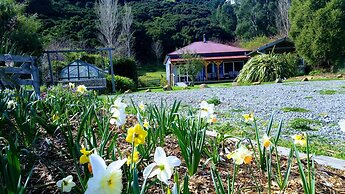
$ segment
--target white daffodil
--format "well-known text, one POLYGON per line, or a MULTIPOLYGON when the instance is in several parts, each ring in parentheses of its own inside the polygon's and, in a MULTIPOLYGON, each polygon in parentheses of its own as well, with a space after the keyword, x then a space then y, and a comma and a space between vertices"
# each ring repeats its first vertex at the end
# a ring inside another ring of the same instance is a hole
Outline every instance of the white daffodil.
POLYGON ((144 103, 142 102, 140 102, 138 106, 141 111, 144 111, 146 107, 144 103))
POLYGON ((341 132, 342 130, 345 134, 345 119, 341 119, 338 123, 338 125, 340 126, 341 132))
POLYGON ((252 160, 252 156, 253 152, 248 150, 245 146, 242 145, 232 153, 228 154, 227 157, 229 159, 233 159, 235 163, 235 164, 239 165, 244 164, 242 163, 249 164, 252 160))
POLYGON ((200 104, 200 117, 203 118, 210 118, 210 116, 214 114, 214 104, 209 104, 205 101, 202 101, 200 104))
POLYGON ((75 84, 70 82, 68 85, 70 89, 71 87, 71 89, 75 88, 75 84))
POLYGON ((114 125, 115 123, 118 126, 120 126, 124 124, 125 124, 126 120, 126 115, 124 111, 123 110, 115 109, 114 108, 112 115, 110 119, 110 124, 114 125))
POLYGON ((13 100, 9 100, 7 103, 7 109, 11 110, 15 108, 16 106, 16 102, 13 100))
POLYGON ((73 181, 73 177, 74 176, 70 175, 66 177, 61 180, 57 181, 56 185, 58 186, 56 187, 62 188, 63 192, 70 192, 73 186, 74 187, 76 185, 73 181))
POLYGON ((87 92, 87 87, 84 85, 78 85, 77 88, 77 90, 75 90, 81 94, 83 94, 87 92))
POLYGON ((110 111, 111 113, 117 109, 124 112, 126 107, 127 107, 127 104, 126 104, 122 102, 122 98, 117 98, 114 102, 114 103, 111 107, 110 111))
POLYGON ((87 185, 87 189, 84 194, 94 194, 98 193, 103 194, 121 194, 122 188, 123 188, 122 181, 122 172, 121 168, 124 163, 125 163, 127 159, 120 160, 112 162, 108 167, 105 162, 100 156, 96 154, 93 154, 89 156, 93 174, 93 177, 89 179, 87 185))
POLYGON ((162 147, 157 147, 155 151, 154 158, 154 163, 151 164, 146 167, 143 172, 143 175, 145 179, 153 177, 157 175, 158 179, 166 184, 170 183, 168 181, 171 177, 173 173, 173 168, 179 166, 181 163, 180 159, 179 159, 175 156, 170 156, 166 157, 166 153, 164 151, 162 147))
POLYGON ((208 120, 206 121, 209 123, 216 123, 217 122, 217 118, 216 115, 212 114, 213 115, 210 115, 208 120))
POLYGON ((270 140, 271 137, 268 137, 267 134, 264 134, 262 140, 263 145, 265 148, 269 148, 272 144, 272 142, 270 140))
POLYGON ((110 113, 112 114, 110 121, 110 122, 112 125, 116 123, 117 126, 119 126, 123 125, 126 121, 126 117, 125 110, 127 106, 127 104, 123 103, 121 98, 117 98, 114 103, 111 107, 110 109, 110 113))

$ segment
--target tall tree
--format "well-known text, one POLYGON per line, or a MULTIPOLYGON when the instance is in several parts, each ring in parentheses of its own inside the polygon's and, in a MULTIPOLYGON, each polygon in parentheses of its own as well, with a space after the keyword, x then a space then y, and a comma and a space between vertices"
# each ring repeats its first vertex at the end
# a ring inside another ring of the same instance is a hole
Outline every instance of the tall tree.
POLYGON ((132 26, 133 21, 132 8, 126 4, 125 4, 123 8, 123 13, 124 11, 122 18, 122 27, 121 32, 118 38, 118 42, 119 44, 118 46, 119 50, 118 50, 120 55, 124 56, 131 57, 133 53, 132 49, 133 45, 133 33, 131 28, 132 26))
POLYGON ((290 34, 294 41, 296 46, 297 52, 311 65, 328 68, 332 71, 335 64, 345 56, 345 1, 341 0, 293 0, 290 11, 291 27, 290 34))
POLYGON ((275 1, 273 0, 236 0, 236 12, 237 20, 236 35, 243 39, 250 39, 257 36, 263 35, 270 36, 276 33, 274 13, 276 8, 275 1))
POLYGON ((288 13, 289 9, 291 5, 291 0, 277 0, 277 5, 276 20, 276 24, 277 30, 279 35, 284 36, 288 36, 289 31, 290 29, 290 25, 288 13))
POLYGON ((96 3, 95 8, 95 12, 98 18, 97 25, 97 27, 99 31, 99 40, 105 48, 106 47, 116 47, 117 45, 117 39, 118 33, 117 35, 119 24, 119 9, 118 0, 100 0, 96 3))

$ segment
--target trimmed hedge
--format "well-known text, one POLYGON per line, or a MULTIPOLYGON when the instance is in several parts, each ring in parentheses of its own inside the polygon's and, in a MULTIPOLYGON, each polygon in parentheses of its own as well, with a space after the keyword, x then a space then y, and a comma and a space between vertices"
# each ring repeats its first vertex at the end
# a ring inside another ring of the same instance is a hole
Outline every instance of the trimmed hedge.
MULTIPOLYGON (((133 80, 129 78, 121 76, 115 75, 115 84, 116 84, 115 88, 117 92, 123 92, 130 89, 130 90, 135 91, 136 91, 136 86, 133 80)), ((107 75, 106 78, 107 83, 107 87, 105 91, 107 93, 111 93, 112 91, 112 80, 111 75, 107 75)))
MULTIPOLYGON (((117 75, 129 78, 133 80, 136 88, 138 85, 138 81, 137 66, 135 61, 131 58, 127 58, 121 57, 123 58, 117 58, 113 60, 114 72, 115 75, 117 75)), ((109 74, 111 74, 110 69, 109 70, 109 74)))

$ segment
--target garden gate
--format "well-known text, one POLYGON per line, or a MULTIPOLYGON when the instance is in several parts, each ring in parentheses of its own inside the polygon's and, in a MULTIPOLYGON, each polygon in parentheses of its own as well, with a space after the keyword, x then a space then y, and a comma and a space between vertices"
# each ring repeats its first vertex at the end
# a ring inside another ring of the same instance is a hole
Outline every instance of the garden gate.
POLYGON ((4 89, 5 88, 15 88, 19 89, 21 85, 32 85, 36 96, 38 99, 40 96, 39 70, 35 63, 36 57, 28 56, 21 56, 15 55, 5 54, 0 56, 0 88, 4 89), (15 67, 15 63, 22 63, 19 67, 15 67), (29 76, 27 76, 30 75, 30 79, 29 76))

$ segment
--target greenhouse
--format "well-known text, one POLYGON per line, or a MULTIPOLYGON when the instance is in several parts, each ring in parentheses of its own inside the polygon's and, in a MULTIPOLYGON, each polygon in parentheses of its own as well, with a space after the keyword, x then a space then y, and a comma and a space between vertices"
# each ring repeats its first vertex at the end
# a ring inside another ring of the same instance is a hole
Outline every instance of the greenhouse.
POLYGON ((93 65, 86 62, 80 60, 76 60, 69 64, 69 65, 62 69, 59 75, 59 80, 63 82, 69 81, 88 80, 103 78, 105 77, 103 70, 93 65))

